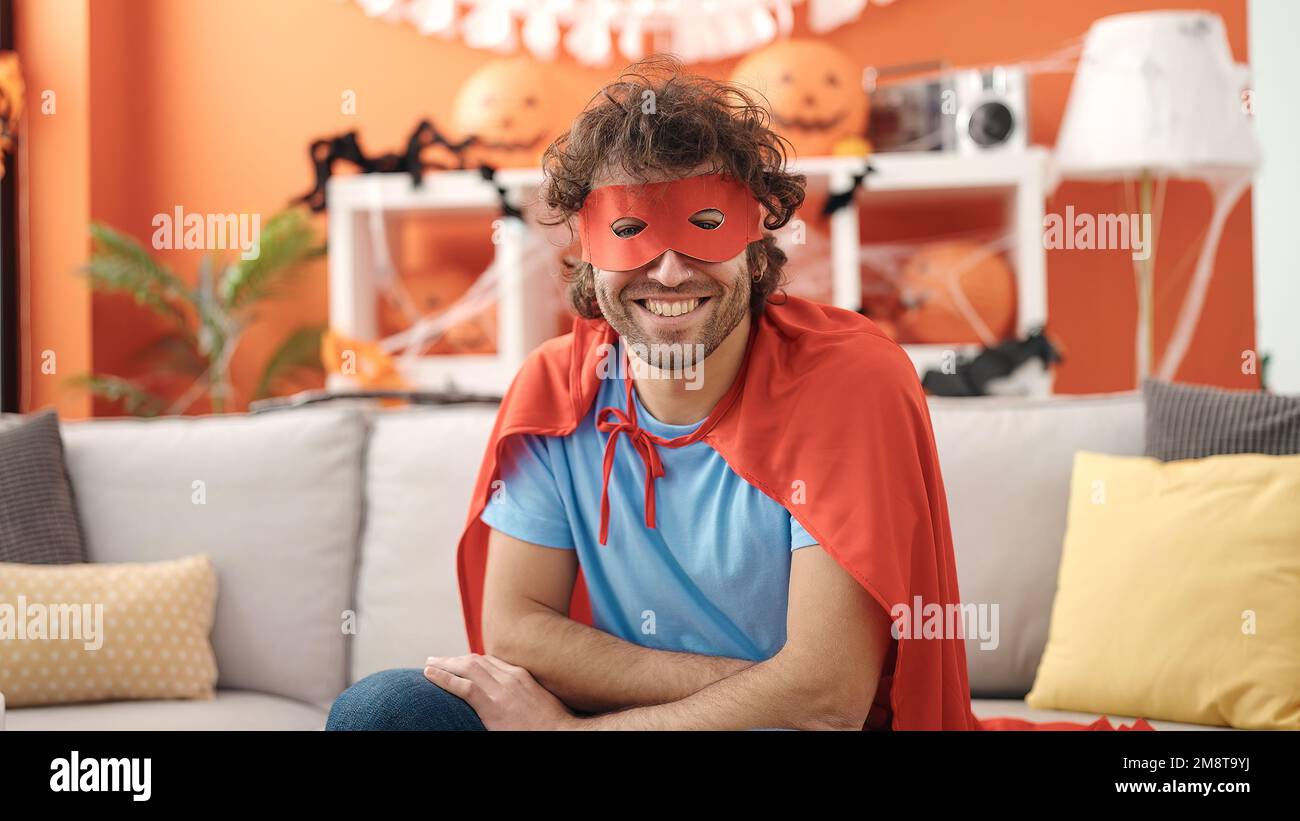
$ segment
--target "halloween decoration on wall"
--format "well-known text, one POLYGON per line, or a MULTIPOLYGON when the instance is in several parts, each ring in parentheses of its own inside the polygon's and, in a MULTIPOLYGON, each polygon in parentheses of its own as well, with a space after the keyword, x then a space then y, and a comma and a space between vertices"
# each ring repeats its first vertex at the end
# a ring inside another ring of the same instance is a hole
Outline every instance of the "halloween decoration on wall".
POLYGON ((454 104, 452 122, 454 130, 469 143, 466 156, 471 164, 498 167, 532 167, 540 165, 542 153, 553 138, 565 129, 569 117, 555 92, 555 85, 541 66, 526 57, 490 61, 472 74, 460 88, 454 104))
POLYGON ((902 341, 920 343, 981 343, 991 347, 1012 334, 1016 317, 1015 276, 995 247, 967 241, 933 243, 922 247, 906 264, 896 284, 903 309, 896 319, 902 341))
POLYGON ((420 121, 412 132, 402 153, 387 153, 372 157, 367 156, 360 146, 356 130, 312 141, 309 154, 314 170, 315 178, 313 190, 292 200, 292 204, 305 203, 316 213, 326 209, 326 185, 337 161, 346 161, 365 173, 388 173, 399 172, 409 174, 414 185, 419 186, 424 170, 431 169, 465 168, 464 152, 472 142, 472 138, 457 142, 449 141, 429 119, 420 121), (438 146, 445 148, 456 160, 456 165, 447 165, 429 157, 430 150, 438 146))
POLYGON ((774 129, 793 144, 799 157, 831 155, 841 141, 854 140, 853 145, 861 146, 868 115, 867 98, 862 86, 861 68, 842 51, 827 43, 811 40, 785 40, 770 45, 744 59, 734 70, 731 79, 757 90, 765 96, 770 106, 774 129))
POLYGON ((15 51, 0 52, 0 180, 5 176, 5 163, 8 155, 12 152, 17 132, 17 126, 23 112, 25 88, 19 58, 15 51))
POLYGON ((753 51, 779 37, 789 37, 794 25, 794 8, 802 5, 810 32, 821 35, 858 18, 868 6, 887 7, 898 0, 731 0, 710 4, 683 4, 677 0, 567 0, 563 2, 518 3, 507 0, 356 0, 366 14, 391 22, 413 24, 423 36, 460 37, 467 46, 509 54, 520 52, 521 46, 538 59, 552 61, 563 50, 585 65, 607 66, 616 61, 637 61, 650 52, 670 52, 686 63, 730 58, 753 51))
POLYGON ((1027 395, 1032 393, 1032 385, 1042 383, 1034 372, 1052 367, 1063 359, 1057 349, 1040 328, 1033 331, 1023 340, 1009 340, 991 348, 987 348, 972 358, 957 360, 951 373, 940 369, 928 369, 922 379, 923 388, 930 394, 938 396, 962 397, 992 395, 1027 395))

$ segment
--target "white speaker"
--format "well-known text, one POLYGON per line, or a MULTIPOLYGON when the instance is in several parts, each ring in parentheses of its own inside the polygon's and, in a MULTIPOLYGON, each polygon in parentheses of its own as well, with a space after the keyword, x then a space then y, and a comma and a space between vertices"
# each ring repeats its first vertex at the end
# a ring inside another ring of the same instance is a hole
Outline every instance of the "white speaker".
POLYGON ((951 82, 956 101, 955 142, 958 153, 968 155, 1007 150, 1024 150, 1028 144, 1027 76, 1023 68, 995 67, 990 69, 957 70, 952 73, 951 82))

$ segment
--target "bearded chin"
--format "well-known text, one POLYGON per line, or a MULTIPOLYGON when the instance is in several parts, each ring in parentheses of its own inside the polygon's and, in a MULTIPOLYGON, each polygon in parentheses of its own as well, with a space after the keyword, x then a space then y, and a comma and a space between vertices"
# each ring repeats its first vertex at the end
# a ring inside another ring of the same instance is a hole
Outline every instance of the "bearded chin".
POLYGON ((656 343, 693 346, 702 345, 705 359, 712 354, 742 321, 749 305, 748 279, 741 275, 732 285, 725 295, 712 307, 709 319, 699 330, 695 338, 687 337, 688 331, 669 331, 661 338, 654 338, 635 320, 635 309, 610 293, 598 283, 596 289, 597 302, 606 321, 627 344, 650 346, 656 343))

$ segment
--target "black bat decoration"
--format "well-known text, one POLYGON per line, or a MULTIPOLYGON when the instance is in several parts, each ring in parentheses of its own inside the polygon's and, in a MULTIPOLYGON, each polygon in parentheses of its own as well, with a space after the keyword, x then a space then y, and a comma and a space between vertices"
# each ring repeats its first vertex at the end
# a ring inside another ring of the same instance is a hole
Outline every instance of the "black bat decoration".
POLYGON ((326 186, 337 161, 346 161, 365 173, 387 173, 402 172, 410 175, 414 186, 420 186, 424 170, 432 168, 446 170, 454 167, 435 163, 425 163, 421 158, 422 151, 433 145, 444 145, 457 159, 456 169, 465 169, 464 152, 478 140, 473 135, 460 142, 452 142, 445 137, 431 120, 425 119, 419 122, 408 139, 403 153, 388 153, 369 158, 360 146, 356 130, 331 137, 314 140, 308 149, 315 179, 312 191, 291 200, 293 204, 304 203, 315 213, 327 209, 326 186))
POLYGON ((496 171, 495 167, 484 164, 479 167, 480 173, 484 180, 492 183, 496 189, 499 195, 502 212, 503 216, 514 217, 523 220, 523 213, 519 210, 513 207, 508 201, 505 188, 495 182, 496 171))
POLYGON ((830 194, 822 210, 822 216, 830 216, 851 202, 855 192, 871 173, 876 173, 875 169, 868 163, 862 172, 854 175, 852 183, 846 191, 830 194))
POLYGON ((1040 329, 1035 329, 1024 340, 1010 340, 982 351, 970 360, 958 361, 953 374, 934 369, 927 370, 922 380, 923 387, 927 393, 938 396, 963 397, 989 395, 990 384, 1010 376, 1031 360, 1040 359, 1045 367, 1063 361, 1060 353, 1040 329))

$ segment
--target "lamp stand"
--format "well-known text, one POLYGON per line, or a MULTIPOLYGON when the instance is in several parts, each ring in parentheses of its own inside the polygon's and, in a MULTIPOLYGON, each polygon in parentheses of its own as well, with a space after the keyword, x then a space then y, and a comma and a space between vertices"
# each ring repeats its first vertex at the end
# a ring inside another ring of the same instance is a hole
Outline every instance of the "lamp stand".
MULTIPOLYGON (((1153 361, 1154 313, 1154 237, 1147 236, 1148 249, 1144 259, 1138 260, 1135 269, 1135 282, 1137 294, 1136 372, 1136 383, 1139 388, 1142 380, 1150 375, 1153 361)), ((1140 180, 1139 195, 1139 207, 1143 225, 1149 225, 1152 205, 1153 180, 1149 169, 1143 169, 1140 180)))

